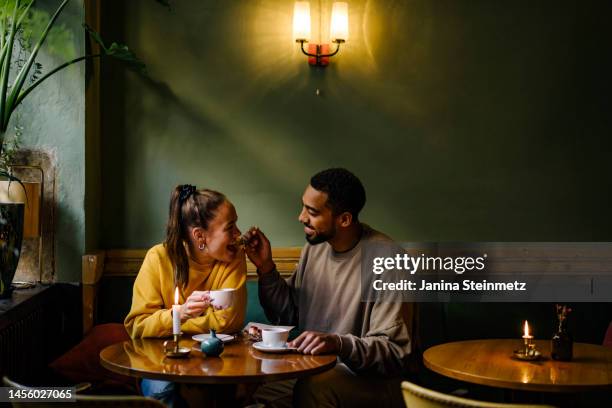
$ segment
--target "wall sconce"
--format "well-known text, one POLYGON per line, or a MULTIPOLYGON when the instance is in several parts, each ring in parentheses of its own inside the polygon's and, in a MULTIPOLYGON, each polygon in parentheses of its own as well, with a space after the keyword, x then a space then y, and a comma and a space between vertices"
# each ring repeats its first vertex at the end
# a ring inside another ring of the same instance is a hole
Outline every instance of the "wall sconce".
POLYGON ((348 37, 348 4, 345 2, 334 2, 332 8, 330 32, 332 43, 336 44, 336 51, 330 52, 329 44, 308 44, 308 52, 304 47, 304 43, 308 43, 311 35, 310 8, 310 3, 305 1, 295 2, 293 22, 293 31, 295 41, 301 44, 301 49, 303 53, 309 57, 308 61, 310 65, 327 66, 329 63, 329 57, 336 55, 339 51, 341 44, 347 41, 348 37))

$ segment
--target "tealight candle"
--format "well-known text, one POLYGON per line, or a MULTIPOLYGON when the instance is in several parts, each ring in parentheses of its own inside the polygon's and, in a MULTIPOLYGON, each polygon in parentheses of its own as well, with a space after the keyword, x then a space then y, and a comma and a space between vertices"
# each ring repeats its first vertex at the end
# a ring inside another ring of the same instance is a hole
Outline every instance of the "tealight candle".
POLYGON ((181 331, 180 307, 179 302, 179 294, 178 287, 176 287, 175 292, 174 305, 172 306, 173 326, 173 335, 180 335, 181 331))

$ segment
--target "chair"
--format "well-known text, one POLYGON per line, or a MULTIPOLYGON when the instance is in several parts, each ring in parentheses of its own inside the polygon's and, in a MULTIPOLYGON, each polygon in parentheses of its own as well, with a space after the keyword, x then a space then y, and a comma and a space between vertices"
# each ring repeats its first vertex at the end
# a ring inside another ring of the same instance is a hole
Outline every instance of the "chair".
POLYGON ((553 408, 555 407, 544 405, 516 404, 496 403, 479 401, 450 395, 424 388, 407 381, 403 381, 401 385, 405 403, 408 408, 446 408, 450 407, 455 408, 553 408))
MULTIPOLYGON (((23 403, 14 402, 12 407, 49 407, 50 405, 55 408, 64 407, 111 407, 116 408, 131 407, 154 408, 167 408, 164 404, 157 400, 141 396, 99 396, 78 394, 79 388, 77 388, 76 398, 76 402, 56 403, 42 403, 21 402, 23 403)), ((4 375, 3 380, 4 386, 28 390, 34 388, 15 382, 4 375)))

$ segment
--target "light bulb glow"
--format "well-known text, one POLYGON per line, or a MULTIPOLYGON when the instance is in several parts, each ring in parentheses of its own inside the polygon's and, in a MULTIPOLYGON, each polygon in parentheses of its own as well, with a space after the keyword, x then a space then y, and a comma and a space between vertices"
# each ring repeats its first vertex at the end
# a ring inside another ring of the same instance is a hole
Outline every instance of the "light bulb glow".
POLYGON ((339 41, 348 41, 348 3, 344 2, 334 2, 332 9, 331 22, 331 26, 330 30, 332 42, 339 41))
POLYGON ((309 2, 301 1, 295 3, 293 19, 293 34, 294 40, 302 40, 309 41, 311 34, 310 6, 309 2))

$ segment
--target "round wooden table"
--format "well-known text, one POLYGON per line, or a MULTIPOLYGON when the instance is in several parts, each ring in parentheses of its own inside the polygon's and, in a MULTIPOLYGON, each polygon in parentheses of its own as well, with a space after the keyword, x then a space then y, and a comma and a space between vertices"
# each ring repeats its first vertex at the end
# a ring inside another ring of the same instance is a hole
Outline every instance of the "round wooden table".
POLYGON ((438 345, 430 348, 423 355, 425 365, 433 371, 448 377, 468 382, 496 387, 529 391, 560 392, 573 392, 612 388, 612 348, 582 343, 574 343, 573 360, 568 362, 555 361, 550 358, 550 340, 535 340, 536 346, 543 355, 543 359, 535 361, 520 361, 512 358, 513 350, 521 348, 522 339, 495 339, 462 341, 438 345))
POLYGON ((239 338, 235 341, 225 344, 225 349, 220 357, 206 357, 199 349, 199 343, 187 338, 181 340, 181 347, 189 347, 193 350, 188 358, 168 358, 163 353, 163 339, 137 339, 112 345, 102 350, 100 354, 101 364, 111 371, 125 375, 183 383, 216 384, 231 384, 260 383, 306 377, 329 370, 336 365, 336 355, 304 355, 296 353, 272 354, 260 352, 253 348, 248 340, 239 338))

